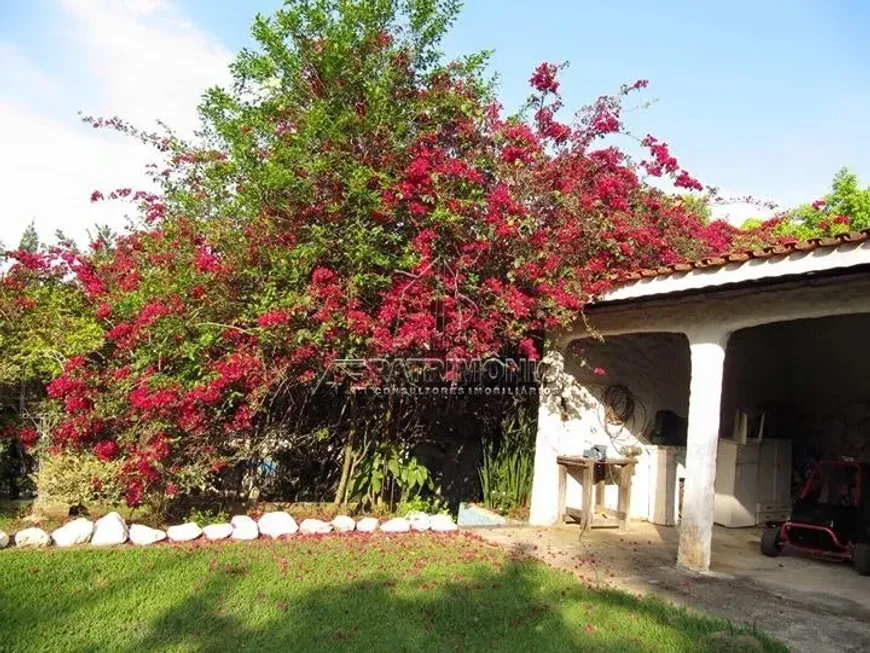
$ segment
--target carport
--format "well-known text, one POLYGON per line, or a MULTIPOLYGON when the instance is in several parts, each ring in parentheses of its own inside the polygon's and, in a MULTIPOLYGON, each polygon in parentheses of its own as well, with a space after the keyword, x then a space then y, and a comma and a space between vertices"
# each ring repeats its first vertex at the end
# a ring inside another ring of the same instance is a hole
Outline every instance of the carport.
MULTIPOLYGON (((588 320, 562 332, 549 334, 547 364, 559 372, 543 379, 530 522, 548 526, 560 520, 557 456, 584 453, 592 444, 607 447, 608 456, 617 456, 624 446, 639 445, 643 452, 632 487, 632 517, 663 525, 679 525, 678 564, 693 570, 709 570, 713 521, 730 526, 750 526, 787 512, 792 488, 807 460, 848 455, 866 461, 870 455, 870 382, 866 370, 870 359, 862 342, 870 324, 870 230, 643 271, 602 298, 587 311, 588 320)), ((568 487, 567 505, 578 505, 578 487, 568 487)))

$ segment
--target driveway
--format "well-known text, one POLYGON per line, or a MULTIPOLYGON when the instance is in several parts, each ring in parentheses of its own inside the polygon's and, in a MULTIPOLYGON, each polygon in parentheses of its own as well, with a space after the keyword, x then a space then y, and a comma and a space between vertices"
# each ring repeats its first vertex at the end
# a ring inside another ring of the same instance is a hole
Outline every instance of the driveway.
POLYGON ((812 653, 870 652, 870 577, 859 576, 849 564, 828 562, 792 555, 769 558, 762 556, 759 549, 760 529, 738 529, 714 528, 712 572, 705 574, 694 574, 677 569, 675 565, 678 536, 677 528, 659 527, 646 523, 633 523, 628 534, 621 534, 613 529, 588 531, 581 537, 578 525, 561 525, 544 529, 523 526, 476 529, 481 536, 508 549, 536 557, 553 566, 570 571, 587 582, 600 583, 641 594, 654 593, 678 604, 699 609, 733 621, 756 626, 788 645, 794 651, 812 653))

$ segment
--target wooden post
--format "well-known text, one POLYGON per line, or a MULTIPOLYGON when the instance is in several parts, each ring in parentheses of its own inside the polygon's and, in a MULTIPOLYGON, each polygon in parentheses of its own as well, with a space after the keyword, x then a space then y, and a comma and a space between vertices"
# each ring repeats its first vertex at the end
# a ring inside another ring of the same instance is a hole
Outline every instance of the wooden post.
POLYGON ((583 531, 592 526, 592 509, 593 503, 592 499, 594 474, 594 463, 590 461, 583 467, 583 480, 582 484, 583 488, 583 514, 581 526, 583 531))
POLYGON ((567 482, 567 469, 565 465, 559 464, 558 467, 558 507, 557 518, 560 523, 566 520, 566 504, 567 482))
MULTIPOLYGON (((597 514, 603 512, 605 505, 605 491, 606 487, 605 480, 603 477, 595 483, 595 510, 597 514)), ((593 469, 595 468, 594 462, 592 465, 593 469)))
POLYGON ((634 471, 635 463, 632 462, 623 466, 620 470, 618 506, 618 526, 620 532, 627 532, 630 509, 631 482, 634 471))

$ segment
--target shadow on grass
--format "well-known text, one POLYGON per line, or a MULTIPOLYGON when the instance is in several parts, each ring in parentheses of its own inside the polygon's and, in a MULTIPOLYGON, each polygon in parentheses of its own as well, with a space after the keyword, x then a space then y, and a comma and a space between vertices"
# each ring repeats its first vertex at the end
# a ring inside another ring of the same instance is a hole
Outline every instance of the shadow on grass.
POLYGON ((774 645, 732 632, 727 624, 678 610, 660 602, 644 600, 616 591, 590 589, 569 578, 556 587, 549 587, 542 564, 512 559, 502 569, 444 582, 421 577, 418 582, 398 581, 384 574, 364 581, 342 582, 336 579, 300 593, 283 593, 274 587, 255 592, 237 590, 245 580, 226 575, 214 576, 195 592, 150 623, 150 631, 125 649, 130 653, 146 650, 237 651, 602 651, 666 651, 671 652, 784 650, 774 645))
POLYGON ((584 586, 568 573, 555 571, 516 552, 508 556, 471 535, 427 536, 410 534, 399 538, 384 536, 352 536, 322 539, 299 537, 291 541, 164 546, 147 549, 0 551, 0 651, 197 651, 521 651, 696 651, 785 650, 752 638, 739 640, 726 623, 618 592, 584 586))

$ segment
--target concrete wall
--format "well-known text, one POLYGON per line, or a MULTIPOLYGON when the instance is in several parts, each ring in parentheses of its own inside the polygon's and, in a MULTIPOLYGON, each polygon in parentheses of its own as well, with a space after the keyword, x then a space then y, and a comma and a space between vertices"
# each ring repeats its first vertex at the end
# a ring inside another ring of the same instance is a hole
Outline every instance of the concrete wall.
POLYGON ((618 456, 621 447, 649 443, 643 438, 651 427, 657 410, 670 410, 685 419, 688 414, 688 392, 690 371, 688 341, 680 334, 636 334, 605 337, 603 342, 588 338, 576 340, 568 346, 565 356, 565 369, 575 377, 578 382, 589 390, 596 400, 588 410, 588 418, 583 420, 577 436, 591 439, 594 443, 608 445, 608 455, 618 456), (622 386, 628 389, 634 405, 631 414, 624 424, 608 423, 604 398, 607 387, 622 386), (595 374, 597 368, 605 371, 603 375, 595 374))
MULTIPOLYGON (((636 334, 607 337, 602 341, 589 338, 578 339, 568 345, 565 351, 565 370, 590 393, 592 399, 579 418, 565 422, 565 436, 561 439, 560 454, 580 454, 594 444, 608 446, 608 457, 620 457, 622 447, 640 445, 644 452, 639 461, 632 484, 631 514, 634 518, 647 519, 655 509, 653 491, 659 471, 658 459, 653 455, 645 436, 651 429, 657 410, 670 410, 685 419, 688 413, 689 351, 687 339, 680 334, 636 334), (608 387, 625 386, 633 408, 623 424, 608 419, 604 398, 608 387), (603 375, 594 373, 596 369, 605 370, 603 375)), ((569 478, 566 496, 567 506, 580 508, 582 499, 582 491, 579 484, 569 478)), ((617 487, 608 485, 605 494, 605 506, 616 509, 617 487)), ((659 513, 673 518, 674 511, 660 506, 659 513)))

